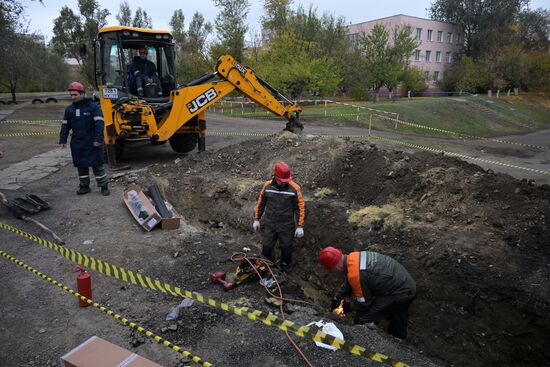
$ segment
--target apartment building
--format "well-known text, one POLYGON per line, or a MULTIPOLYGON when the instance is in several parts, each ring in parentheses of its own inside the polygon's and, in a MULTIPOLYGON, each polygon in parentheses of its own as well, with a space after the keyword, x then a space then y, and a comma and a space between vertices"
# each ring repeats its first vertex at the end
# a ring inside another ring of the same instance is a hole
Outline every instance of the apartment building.
POLYGON ((352 45, 357 44, 362 36, 371 32, 375 24, 381 24, 390 30, 396 27, 401 27, 408 25, 412 28, 413 34, 420 43, 409 59, 410 65, 415 66, 423 70, 427 81, 436 82, 442 79, 444 73, 450 66, 456 54, 460 49, 464 41, 463 35, 461 34, 458 26, 454 24, 411 16, 401 14, 347 26, 347 30, 348 38, 352 45))

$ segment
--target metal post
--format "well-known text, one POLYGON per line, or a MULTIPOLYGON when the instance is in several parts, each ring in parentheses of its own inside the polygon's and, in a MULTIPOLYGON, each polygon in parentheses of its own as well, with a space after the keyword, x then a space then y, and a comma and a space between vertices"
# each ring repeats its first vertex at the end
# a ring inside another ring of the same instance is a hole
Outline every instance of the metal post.
POLYGON ((372 117, 372 112, 371 111, 369 121, 369 125, 368 136, 372 135, 371 134, 372 117))
POLYGON ((327 114, 327 101, 325 100, 324 106, 325 104, 325 109, 324 114, 326 118, 327 114))
POLYGON ((396 118, 395 129, 397 129, 399 120, 399 114, 397 114, 396 118))
POLYGON ((359 107, 357 107, 357 112, 356 121, 359 121, 359 107))
POLYGON ((241 115, 244 115, 244 103, 241 102, 241 115))

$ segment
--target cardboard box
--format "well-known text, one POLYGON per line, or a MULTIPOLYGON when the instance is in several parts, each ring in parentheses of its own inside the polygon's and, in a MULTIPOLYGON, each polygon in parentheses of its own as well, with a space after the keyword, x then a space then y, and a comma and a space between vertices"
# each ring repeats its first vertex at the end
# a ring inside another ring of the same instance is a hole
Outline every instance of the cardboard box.
POLYGON ((170 203, 165 201, 167 207, 172 214, 173 216, 170 218, 161 218, 161 229, 178 229, 180 226, 181 217, 170 203))
POLYGON ((60 358, 60 363, 61 367, 163 367, 155 363, 125 349, 100 338, 95 335, 60 358))
POLYGON ((152 230, 161 220, 160 216, 152 202, 147 197, 143 192, 139 186, 135 185, 131 185, 123 194, 123 200, 134 218, 142 227, 148 231, 152 230), (143 208, 147 214, 147 217, 143 218, 140 218, 140 213, 130 201, 128 194, 131 191, 135 191, 140 202, 143 206, 143 208))

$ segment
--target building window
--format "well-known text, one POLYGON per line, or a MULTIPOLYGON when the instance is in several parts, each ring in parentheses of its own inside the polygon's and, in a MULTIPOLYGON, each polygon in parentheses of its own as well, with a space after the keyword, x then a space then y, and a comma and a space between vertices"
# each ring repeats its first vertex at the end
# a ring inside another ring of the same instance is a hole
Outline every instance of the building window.
POLYGON ((430 30, 430 28, 427 32, 427 39, 428 41, 432 41, 432 36, 433 30, 430 30))
POLYGON ((429 71, 424 71, 425 80, 428 81, 429 79, 429 71))
POLYGON ((415 50, 414 55, 414 60, 416 61, 420 61, 420 50, 415 50))
POLYGON ((457 34, 455 38, 456 44, 459 44, 460 42, 460 34, 457 34))
POLYGON ((355 34, 349 34, 348 37, 349 44, 351 48, 357 48, 357 47, 359 43, 359 36, 356 32, 355 34))
POLYGON ((422 32, 422 28, 416 28, 416 38, 417 40, 421 40, 422 32))
POLYGON ((441 51, 437 51, 436 54, 436 62, 439 62, 437 63, 441 62, 441 51))
POLYGON ((438 81, 439 79, 439 71, 434 71, 434 81, 438 81))
POLYGON ((447 43, 452 43, 452 34, 453 33, 449 32, 447 34, 447 43))
POLYGON ((451 52, 446 52, 446 61, 447 63, 451 63, 452 61, 452 56, 451 52))
POLYGON ((426 62, 430 62, 431 60, 431 51, 426 51, 426 62))
POLYGON ((443 33, 442 31, 438 31, 437 34, 437 42, 442 42, 443 33))

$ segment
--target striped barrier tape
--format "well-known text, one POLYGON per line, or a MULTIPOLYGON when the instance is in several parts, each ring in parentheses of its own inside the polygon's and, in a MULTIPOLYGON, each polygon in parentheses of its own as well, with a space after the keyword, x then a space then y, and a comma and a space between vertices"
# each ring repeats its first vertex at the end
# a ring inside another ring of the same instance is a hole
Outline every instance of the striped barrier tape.
POLYGON ((0 249, 0 255, 6 259, 51 283, 61 288, 65 291, 71 294, 87 303, 97 309, 114 318, 121 323, 145 335, 155 341, 156 343, 161 344, 173 350, 196 363, 206 367, 212 367, 213 365, 209 362, 205 362, 199 357, 194 355, 190 352, 182 349, 178 346, 156 334, 142 327, 122 316, 84 296, 59 282, 49 277, 45 274, 37 270, 8 254, 4 251, 0 249))
POLYGON ((28 132, 12 133, 0 134, 0 137, 13 137, 30 136, 34 136, 53 135, 58 135, 60 131, 45 131, 43 132, 28 132))
MULTIPOLYGON (((541 174, 550 175, 550 172, 542 170, 489 160, 470 156, 458 153, 450 152, 435 148, 423 146, 395 139, 385 138, 370 134, 372 135, 334 135, 334 137, 357 139, 367 139, 372 138, 410 147, 438 153, 443 153, 449 156, 453 156, 465 159, 478 161, 486 163, 504 166, 509 168, 525 170, 541 174)), ((263 137, 275 134, 277 132, 251 133, 210 131, 206 135, 229 136, 248 136, 263 137)), ((31 135, 33 136, 57 134, 57 132, 45 132, 41 133, 24 133, 4 134, 0 134, 0 137, 28 136, 31 135)), ((324 138, 333 137, 330 135, 319 135, 324 138)), ((532 148, 537 146, 528 145, 532 148)), ((538 147, 541 148, 546 149, 543 147, 538 147)), ((517 143, 519 145, 523 144, 517 143)))
POLYGON ((235 307, 187 290, 182 290, 167 283, 140 274, 92 257, 28 233, 4 223, 0 222, 0 229, 13 232, 37 243, 46 248, 52 249, 68 260, 99 272, 110 277, 145 288, 180 297, 193 299, 212 307, 260 322, 268 326, 275 327, 283 331, 290 331, 301 338, 309 338, 314 341, 330 345, 336 348, 348 351, 352 354, 365 357, 377 362, 388 364, 394 367, 409 367, 404 363, 393 359, 386 355, 368 350, 364 347, 350 343, 320 331, 315 331, 308 326, 297 326, 293 321, 283 320, 271 313, 266 314, 258 310, 251 310, 247 307, 235 307))
POLYGON ((495 161, 474 157, 459 153, 449 152, 441 149, 429 147, 411 143, 404 141, 396 139, 382 137, 374 135, 371 135, 370 138, 385 141, 392 143, 401 145, 432 152, 438 153, 442 153, 446 155, 465 159, 470 160, 478 161, 491 164, 503 166, 511 168, 524 170, 541 174, 550 175, 550 172, 542 170, 526 167, 495 161))
POLYGON ((372 114, 376 116, 384 119, 393 121, 400 124, 417 128, 434 131, 446 134, 451 135, 459 136, 464 138, 491 141, 503 144, 515 145, 546 150, 550 150, 550 147, 546 146, 541 146, 530 144, 516 142, 505 140, 500 139, 490 138, 462 133, 443 129, 431 127, 424 125, 416 123, 409 122, 388 117, 376 114, 372 114))
MULTIPOLYGON (((550 175, 550 172, 542 170, 526 167, 506 163, 469 156, 464 154, 451 152, 436 148, 429 147, 411 143, 397 139, 386 138, 371 134, 372 135, 318 135, 323 138, 328 138, 332 137, 356 139, 377 139, 400 145, 402 145, 422 150, 438 153, 443 153, 450 156, 492 164, 503 166, 511 168, 524 170, 541 174, 550 175)), ((230 132, 232 133, 220 132, 209 132, 209 134, 219 135, 246 136, 251 135, 246 133, 230 132)), ((275 133, 257 133, 252 136, 267 136, 272 135, 275 133)))
MULTIPOLYGON (((30 124, 35 125, 33 124, 42 125, 46 125, 43 123, 55 123, 59 124, 63 121, 59 119, 52 120, 54 119, 49 119, 51 120, 0 120, 0 124, 15 124, 19 123, 26 124, 30 124)), ((60 126, 58 125, 49 125, 52 126, 60 126)))
POLYGON ((262 137, 272 135, 278 133, 276 132, 254 133, 231 132, 223 132, 211 131, 207 131, 207 135, 231 136, 258 136, 262 137))

